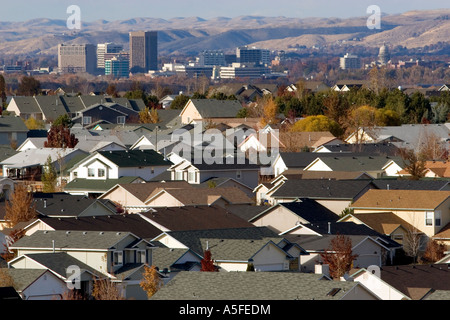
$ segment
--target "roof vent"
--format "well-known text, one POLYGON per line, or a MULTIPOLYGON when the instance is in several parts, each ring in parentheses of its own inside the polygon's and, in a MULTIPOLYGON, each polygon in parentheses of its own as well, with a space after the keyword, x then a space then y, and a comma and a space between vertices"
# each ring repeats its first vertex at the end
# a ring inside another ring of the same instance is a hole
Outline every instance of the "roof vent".
POLYGON ((99 235, 103 235, 105 233, 103 232, 99 232, 99 235))

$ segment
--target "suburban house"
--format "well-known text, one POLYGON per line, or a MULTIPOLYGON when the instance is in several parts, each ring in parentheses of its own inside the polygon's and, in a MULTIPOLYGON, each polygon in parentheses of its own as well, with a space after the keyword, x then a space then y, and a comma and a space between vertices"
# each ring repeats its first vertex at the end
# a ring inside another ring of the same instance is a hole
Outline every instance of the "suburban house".
POLYGON ((114 203, 108 200, 91 199, 82 195, 73 195, 65 193, 33 193, 33 203, 38 214, 43 216, 60 218, 67 217, 74 217, 111 215, 116 214, 118 209, 114 203))
POLYGON ((362 284, 358 282, 333 281, 328 277, 321 274, 270 272, 201 272, 197 273, 187 272, 181 272, 169 283, 152 296, 151 300, 218 300, 222 301, 233 300, 249 301, 254 300, 351 300, 380 300, 380 298, 370 291, 362 284))
POLYGON ((305 254, 303 249, 298 246, 288 246, 287 241, 266 227, 251 227, 249 228, 214 229, 181 231, 171 231, 165 232, 152 240, 161 242, 165 246, 171 248, 186 249, 188 248, 199 255, 204 257, 204 252, 207 248, 211 251, 212 257, 220 271, 246 271, 249 265, 253 265, 256 271, 288 271, 291 267, 299 271, 298 259, 300 255, 305 254), (289 253, 282 248, 290 249, 289 253))
POLYGON ((49 156, 51 158, 53 166, 58 173, 65 168, 65 164, 75 157, 82 155, 86 153, 76 148, 39 148, 37 149, 28 149, 20 152, 0 162, 3 168, 3 175, 9 177, 14 180, 29 180, 40 181, 42 173, 45 168, 49 156))
POLYGON ((428 238, 432 237, 450 222, 450 191, 405 190, 378 190, 368 191, 353 203, 349 206, 354 210, 354 214, 364 214, 384 212, 391 212, 412 225, 416 229, 424 234, 428 238))
POLYGON ((139 122, 139 112, 132 109, 128 107, 123 106, 116 103, 104 103, 102 104, 95 104, 78 112, 76 117, 71 118, 73 122, 80 124, 85 127, 91 127, 98 123, 108 123, 120 125, 124 125, 127 123, 135 123, 139 122))
POLYGON ((355 201, 370 189, 374 188, 371 181, 363 180, 304 180, 300 179, 296 180, 292 179, 288 179, 270 195, 269 203, 273 205, 278 203, 295 201, 296 199, 303 198, 308 198, 316 201, 333 212, 339 215, 355 201))
POLYGON ((64 186, 64 192, 74 195, 85 195, 89 197, 96 198, 100 196, 109 190, 113 187, 118 184, 145 183, 145 180, 140 177, 136 176, 124 176, 117 179, 107 179, 103 180, 97 179, 79 179, 77 178, 72 180, 64 186))
POLYGON ((92 154, 73 166, 70 170, 70 181, 77 179, 98 180, 119 179, 120 177, 129 176, 140 177, 145 180, 149 180, 167 170, 172 164, 168 161, 160 154, 153 150, 123 150, 119 151, 99 151, 92 154))
POLYGON ((27 139, 27 134, 29 130, 22 119, 20 117, 12 116, 6 116, 0 115, 0 145, 15 145, 14 149, 21 144, 27 139))
MULTIPOLYGON (((430 161, 426 161, 424 162, 424 166, 426 169, 424 173, 424 177, 429 178, 450 178, 450 163, 449 161, 441 160, 442 161, 436 160, 432 160, 430 161)), ((412 175, 405 170, 401 170, 398 175, 405 176, 410 176, 412 175)))
MULTIPOLYGON (((41 253, 53 255, 54 264, 58 262, 56 253, 65 253, 76 261, 88 266, 101 276, 107 276, 121 287, 124 297, 140 299, 146 296, 145 292, 140 288, 138 280, 142 279, 143 266, 147 263, 151 265, 151 251, 154 246, 149 242, 129 232, 93 231, 37 231, 30 236, 26 236, 15 242, 9 249, 17 251, 17 258, 9 263, 16 268, 23 268, 36 267, 35 263, 28 264, 24 256, 41 253)), ((70 265, 77 265, 76 262, 70 265)))
POLYGON ((231 158, 209 159, 194 159, 191 161, 185 160, 173 165, 168 169, 171 174, 171 180, 181 181, 182 180, 189 182, 191 184, 200 184, 212 178, 231 178, 252 189, 258 185, 260 166, 249 161, 250 159, 230 157, 231 158))
POLYGON ((5 272, 11 277, 14 283, 14 288, 19 295, 21 296, 22 300, 62 300, 68 290, 67 283, 50 270, 48 269, 25 269, 5 268, 0 270, 0 272, 5 272))
POLYGON ((190 99, 180 113, 181 121, 184 124, 188 124, 194 121, 198 120, 209 119, 213 121, 214 118, 236 118, 239 111, 243 108, 240 102, 236 100, 227 100, 205 99, 190 99))
POLYGON ((282 233, 300 224, 307 224, 314 223, 318 221, 335 221, 339 218, 336 214, 314 200, 305 198, 289 203, 279 203, 267 209, 250 219, 249 222, 253 223, 256 226, 265 226, 273 230, 278 233, 282 233))
POLYGON ((423 265, 412 265, 390 266, 385 266, 380 269, 378 274, 375 278, 366 275, 367 270, 361 270, 351 274, 355 282, 360 282, 384 300, 395 300, 399 299, 414 300, 424 300, 433 299, 433 293, 446 290, 447 294, 450 289, 450 271, 447 264, 427 264, 423 265))
POLYGON ((215 205, 200 205, 198 206, 168 207, 162 208, 156 208, 153 210, 139 213, 140 216, 147 221, 163 232, 172 231, 194 230, 211 229, 237 228, 252 227, 253 224, 241 218, 222 207, 215 205))
POLYGON ((341 157, 337 156, 333 157, 322 157, 318 156, 317 158, 304 168, 304 171, 349 171, 364 172, 374 178, 380 178, 384 176, 397 176, 404 166, 402 158, 398 157, 374 156, 355 156, 351 157, 347 156, 341 157))

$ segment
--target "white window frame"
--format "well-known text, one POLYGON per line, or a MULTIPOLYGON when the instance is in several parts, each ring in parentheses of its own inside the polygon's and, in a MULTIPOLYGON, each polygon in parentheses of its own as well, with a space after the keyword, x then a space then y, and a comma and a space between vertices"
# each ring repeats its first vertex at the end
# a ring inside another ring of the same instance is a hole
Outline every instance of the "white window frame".
POLYGON ((435 211, 434 214, 434 223, 436 227, 437 227, 441 226, 442 222, 442 216, 441 211, 435 211))
POLYGON ((178 181, 182 181, 183 179, 183 172, 181 171, 175 171, 175 180, 178 181))
POLYGON ((137 250, 136 253, 136 263, 146 263, 146 251, 144 250, 137 250))
POLYGON ((92 123, 92 117, 90 116, 83 116, 82 119, 83 125, 88 125, 92 123))
POLYGON ((432 211, 426 211, 425 214, 425 226, 433 226, 433 223, 434 215, 432 211))
POLYGON ((196 172, 194 171, 188 171, 188 181, 191 182, 196 182, 196 172))
POLYGON ((117 116, 117 124, 125 124, 126 120, 126 117, 124 116, 117 116))
POLYGON ((93 168, 88 168, 88 172, 87 175, 90 179, 90 177, 95 177, 95 169, 93 168))
POLYGON ((113 265, 117 266, 118 265, 123 265, 123 251, 114 251, 113 254, 113 265))
POLYGON ((97 171, 98 177, 105 177, 106 175, 106 170, 103 168, 98 168, 97 171), (102 172, 103 174, 100 173, 102 172))

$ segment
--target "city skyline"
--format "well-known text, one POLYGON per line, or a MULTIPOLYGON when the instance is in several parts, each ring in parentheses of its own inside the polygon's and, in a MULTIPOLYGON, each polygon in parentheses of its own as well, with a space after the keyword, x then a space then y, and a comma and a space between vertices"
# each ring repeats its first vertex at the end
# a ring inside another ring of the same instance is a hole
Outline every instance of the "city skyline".
POLYGON ((327 0, 309 0, 293 2, 285 0, 279 0, 276 6, 266 0, 259 1, 253 0, 248 0, 244 2, 233 0, 228 1, 228 6, 223 6, 217 1, 205 3, 204 0, 192 1, 188 3, 178 0, 167 1, 155 0, 129 0, 124 7, 123 2, 98 0, 94 2, 85 0, 74 1, 70 0, 41 0, 39 6, 30 6, 28 0, 18 0, 12 3, 3 3, 0 15, 0 21, 4 22, 11 21, 24 21, 43 18, 65 20, 68 16, 66 11, 69 6, 76 5, 81 8, 82 21, 87 22, 98 20, 105 20, 110 21, 144 17, 167 19, 179 17, 200 17, 206 19, 218 17, 235 17, 248 15, 259 16, 279 16, 303 18, 312 17, 332 17, 345 18, 366 16, 368 7, 372 5, 378 5, 382 12, 388 14, 395 14, 418 10, 432 10, 448 8, 447 2, 442 0, 419 1, 413 0, 407 2, 382 0, 375 1, 371 0, 355 1, 345 0, 338 2, 334 2, 327 0))

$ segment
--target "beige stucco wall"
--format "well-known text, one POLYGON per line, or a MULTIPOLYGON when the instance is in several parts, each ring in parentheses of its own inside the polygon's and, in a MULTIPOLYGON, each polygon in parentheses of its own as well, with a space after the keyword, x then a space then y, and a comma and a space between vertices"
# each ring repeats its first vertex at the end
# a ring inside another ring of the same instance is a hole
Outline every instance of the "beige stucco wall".
POLYGON ((118 187, 107 194, 106 194, 100 197, 100 199, 108 199, 117 203, 118 203, 123 206, 137 206, 144 205, 144 203, 133 195, 121 187, 118 187))
POLYGON ((296 215, 286 208, 282 206, 278 206, 268 213, 256 220, 252 222, 255 226, 259 227, 266 226, 280 233, 292 228, 296 225, 297 222, 303 223, 307 223, 307 221, 299 216, 296 215))
POLYGON ((165 192, 164 192, 145 204, 151 207, 178 207, 183 206, 183 203, 182 203, 175 198, 169 194, 165 192))
POLYGON ((199 119, 203 119, 202 118, 200 114, 197 110, 192 102, 193 101, 189 101, 187 105, 184 110, 184 111, 181 115, 181 121, 183 124, 187 124, 189 123, 193 120, 199 119))

